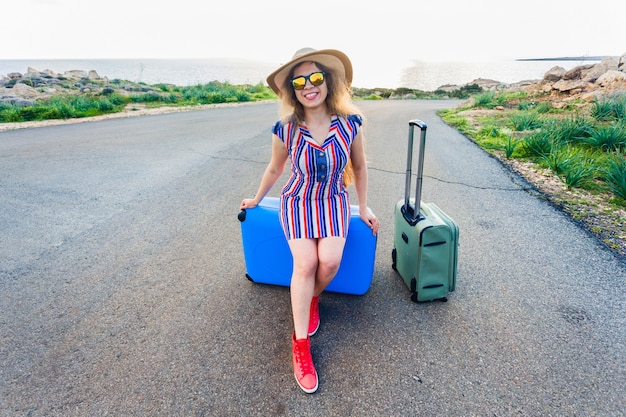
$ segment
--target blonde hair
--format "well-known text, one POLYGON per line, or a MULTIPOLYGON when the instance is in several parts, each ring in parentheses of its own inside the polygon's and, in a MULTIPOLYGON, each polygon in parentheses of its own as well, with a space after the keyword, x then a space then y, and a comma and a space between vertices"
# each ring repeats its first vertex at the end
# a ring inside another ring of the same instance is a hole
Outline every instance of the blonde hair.
MULTIPOLYGON (((331 69, 314 61, 312 61, 326 76, 325 81, 327 85, 328 93, 326 99, 326 105, 330 113, 343 117, 355 114, 361 116, 365 120, 363 113, 352 101, 352 92, 349 85, 331 69)), ((302 62, 290 69, 289 75, 286 79, 282 91, 287 91, 291 94, 281 94, 280 116, 284 123, 294 122, 293 128, 296 129, 297 125, 304 122, 304 108, 301 103, 297 100, 295 92, 291 85, 291 80, 296 69, 305 62, 302 62)), ((349 159, 343 174, 343 181, 345 186, 351 185, 354 180, 354 171, 352 165, 351 159, 349 159)))

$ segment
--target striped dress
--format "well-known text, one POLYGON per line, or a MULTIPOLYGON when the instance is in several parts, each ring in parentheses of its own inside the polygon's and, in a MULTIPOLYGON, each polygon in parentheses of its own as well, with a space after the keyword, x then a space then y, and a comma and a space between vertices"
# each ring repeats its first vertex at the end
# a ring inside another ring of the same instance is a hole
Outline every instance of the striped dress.
POLYGON ((343 173, 350 156, 350 148, 362 125, 362 118, 358 115, 352 115, 346 118, 332 115, 329 132, 322 146, 317 143, 303 124, 293 129, 293 123, 276 122, 272 130, 285 144, 291 161, 291 174, 281 193, 280 220, 287 239, 310 238, 321 238, 334 236, 347 237, 350 214, 350 207, 348 193, 343 184, 343 173))

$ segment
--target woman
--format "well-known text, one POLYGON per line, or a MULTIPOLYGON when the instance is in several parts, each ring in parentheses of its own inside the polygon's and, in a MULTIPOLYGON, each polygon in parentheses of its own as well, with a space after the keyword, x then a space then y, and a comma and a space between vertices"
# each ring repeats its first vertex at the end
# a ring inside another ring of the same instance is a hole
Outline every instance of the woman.
POLYGON ((307 393, 314 393, 318 387, 318 376, 313 363, 310 347, 310 338, 319 328, 319 297, 338 271, 348 231, 350 208, 346 187, 354 179, 361 219, 377 234, 380 222, 367 207, 367 191, 368 181, 362 129, 363 118, 361 112, 352 103, 350 92, 352 77, 352 66, 348 57, 340 51, 305 48, 296 52, 292 59, 268 76, 267 82, 281 100, 282 119, 275 124, 272 130, 272 154, 255 197, 243 200, 239 209, 255 207, 271 189, 283 172, 287 161, 291 161, 291 176, 281 191, 280 218, 293 258, 293 269, 290 287, 294 330, 292 342, 294 373, 299 386, 307 393))

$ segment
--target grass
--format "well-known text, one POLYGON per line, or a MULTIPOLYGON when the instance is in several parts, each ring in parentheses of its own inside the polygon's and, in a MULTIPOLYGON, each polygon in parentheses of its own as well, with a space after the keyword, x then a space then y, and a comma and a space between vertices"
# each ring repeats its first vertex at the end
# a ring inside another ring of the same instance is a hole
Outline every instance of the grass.
POLYGON ((619 151, 626 148, 626 123, 622 121, 620 122, 614 122, 608 125, 600 124, 591 128, 589 131, 589 136, 585 138, 586 143, 593 147, 601 149, 608 152, 619 151))
POLYGON ((615 153, 609 160, 602 170, 604 182, 609 191, 613 193, 617 200, 617 202, 622 202, 626 203, 626 152, 615 153))
POLYGON ((601 100, 594 100, 591 114, 596 120, 603 121, 622 120, 626 118, 626 93, 622 93, 620 94, 616 94, 601 100))
MULTIPOLYGON (((254 85, 234 85, 217 81, 191 86, 176 86, 162 83, 151 85, 116 79, 109 82, 101 82, 93 92, 82 93, 77 85, 65 84, 66 93, 47 99, 38 100, 34 104, 26 106, 4 103, 0 104, 0 123, 35 121, 58 119, 82 118, 120 112, 129 104, 142 104, 147 107, 178 106, 246 102, 277 99, 275 93, 267 86, 261 83, 254 85)), ((371 89, 353 88, 354 99, 367 100, 379 100, 393 98, 426 99, 468 98, 471 94, 481 92, 482 88, 476 85, 468 85, 451 92, 440 91, 430 92, 405 88, 391 89, 381 88, 371 89)), ((99 83, 94 80, 80 80, 84 83, 99 83)))
POLYGON ((513 113, 510 118, 512 127, 517 131, 529 131, 541 128, 544 124, 541 116, 537 113, 530 111, 521 111, 523 112, 513 113))
POLYGON ((518 95, 489 91, 474 96, 473 108, 493 109, 497 107, 508 110, 505 116, 497 117, 478 117, 478 122, 481 126, 477 128, 459 114, 464 108, 441 111, 440 116, 449 124, 473 139, 478 144, 487 150, 502 150, 507 158, 518 157, 547 167, 563 181, 568 188, 592 188, 599 183, 600 187, 611 191, 615 197, 622 198, 621 186, 623 182, 621 175, 623 152, 626 148, 626 122, 621 118, 626 104, 626 95, 618 95, 594 101, 590 110, 586 113, 569 112, 563 113, 551 113, 544 111, 547 107, 518 95), (507 129, 517 133, 515 138, 506 133, 507 129), (607 165, 607 158, 613 162, 607 165), (606 175, 597 175, 602 171, 606 175))
POLYGON ((150 86, 140 83, 135 85, 132 92, 123 95, 115 91, 124 83, 120 80, 113 80, 110 87, 102 88, 102 92, 91 94, 81 94, 68 84, 66 94, 36 101, 33 105, 23 106, 4 103, 0 105, 0 123, 61 119, 81 118, 119 112, 129 104, 142 103, 149 107, 168 106, 181 106, 255 101, 276 98, 275 94, 265 85, 232 85, 227 83, 213 82, 201 85, 182 87, 160 84, 150 86))
MULTIPOLYGON (((626 204, 626 93, 618 94, 597 99, 589 103, 570 101, 566 103, 552 103, 551 99, 537 95, 531 98, 525 95, 490 91, 475 95, 461 107, 437 112, 446 123, 460 131, 488 152, 504 160, 517 160, 514 166, 536 167, 524 171, 526 175, 547 170, 562 183, 567 194, 547 184, 541 187, 551 187, 548 198, 561 207, 574 218, 590 225, 589 230, 599 235, 609 246, 626 254, 624 215, 626 204), (597 221, 603 222, 600 228, 597 221)), ((545 184, 544 180, 537 178, 538 182, 545 184)))

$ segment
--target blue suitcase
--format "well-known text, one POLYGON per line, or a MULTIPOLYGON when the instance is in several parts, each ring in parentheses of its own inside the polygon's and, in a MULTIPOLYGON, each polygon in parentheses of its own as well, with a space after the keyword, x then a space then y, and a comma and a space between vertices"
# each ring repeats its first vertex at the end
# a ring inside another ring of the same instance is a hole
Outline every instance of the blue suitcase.
MULTIPOLYGON (((265 197, 256 208, 242 210, 238 215, 241 225, 244 258, 246 266, 246 276, 251 282, 284 286, 290 286, 293 265, 293 261, 290 250, 278 217, 279 198, 273 197, 265 197)), ((357 295, 362 295, 367 292, 371 284, 374 270, 377 236, 372 235, 371 229, 360 219, 358 206, 351 205, 351 213, 348 234, 341 264, 337 274, 328 286, 325 291, 357 295)))

